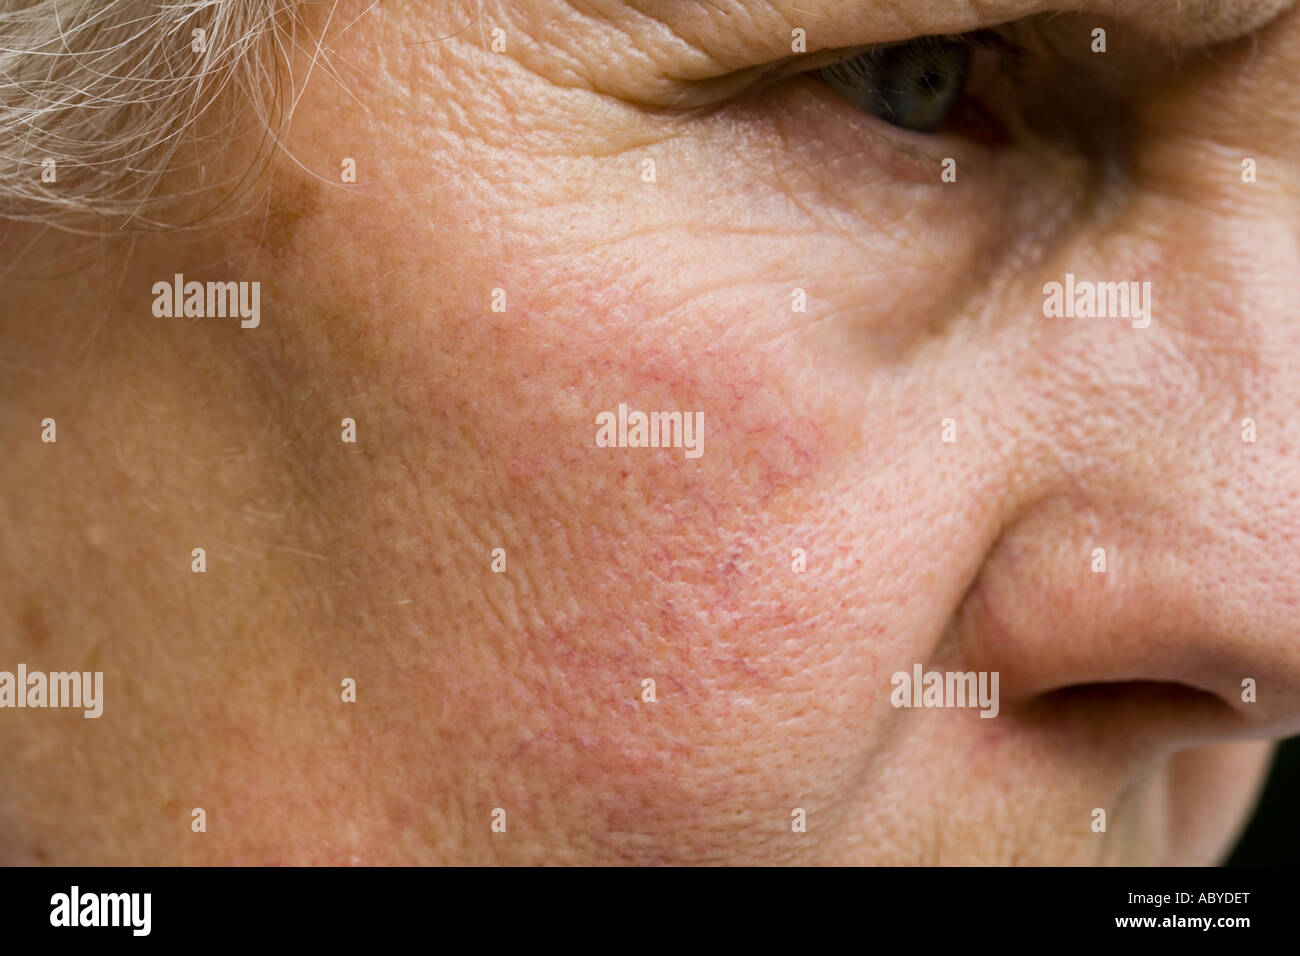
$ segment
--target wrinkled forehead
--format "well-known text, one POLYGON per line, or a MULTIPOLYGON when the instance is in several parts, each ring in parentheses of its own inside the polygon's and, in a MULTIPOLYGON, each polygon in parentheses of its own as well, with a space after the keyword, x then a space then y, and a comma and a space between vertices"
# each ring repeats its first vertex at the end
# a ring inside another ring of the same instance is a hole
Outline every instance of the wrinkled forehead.
POLYGON ((809 51, 866 43, 888 42, 922 34, 957 33, 1039 14, 1083 13, 1130 25, 1174 45, 1196 45, 1228 40, 1260 28, 1294 5, 1294 0, 1199 0, 973 0, 968 2, 900 0, 719 0, 603 0, 581 5, 581 14, 569 3, 511 0, 506 6, 512 17, 557 17, 576 33, 596 32, 606 24, 634 30, 665 46, 683 43, 697 45, 721 61, 742 55, 756 44, 770 43, 775 54, 788 49, 788 34, 795 27, 807 32, 809 51), (572 21, 554 9, 562 7, 573 14, 572 21))

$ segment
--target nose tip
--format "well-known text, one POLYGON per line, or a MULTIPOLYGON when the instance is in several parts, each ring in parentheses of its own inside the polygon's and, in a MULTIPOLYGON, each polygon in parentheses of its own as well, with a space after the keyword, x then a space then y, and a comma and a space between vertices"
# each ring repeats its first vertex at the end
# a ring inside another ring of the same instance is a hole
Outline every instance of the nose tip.
POLYGON ((1183 744, 1241 737, 1283 736, 1300 730, 1300 576, 1292 549, 1296 530, 1295 509, 1267 535, 1226 515, 1181 513, 1153 507, 1142 515, 1102 512, 1055 498, 1007 528, 990 553, 956 616, 957 634, 966 654, 981 669, 1000 671, 1004 708, 1042 699, 1084 701, 1100 710, 1141 722, 1150 734, 1183 744))

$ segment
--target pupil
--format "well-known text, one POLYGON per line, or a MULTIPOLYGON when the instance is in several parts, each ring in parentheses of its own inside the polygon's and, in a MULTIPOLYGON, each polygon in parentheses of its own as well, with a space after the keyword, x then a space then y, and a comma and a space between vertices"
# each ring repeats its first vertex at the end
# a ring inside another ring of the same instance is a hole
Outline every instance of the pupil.
POLYGON ((919 132, 932 132, 938 129, 960 99, 967 78, 971 57, 969 47, 960 42, 944 38, 923 38, 913 41, 867 50, 854 58, 818 71, 833 89, 851 102, 892 125, 919 132))

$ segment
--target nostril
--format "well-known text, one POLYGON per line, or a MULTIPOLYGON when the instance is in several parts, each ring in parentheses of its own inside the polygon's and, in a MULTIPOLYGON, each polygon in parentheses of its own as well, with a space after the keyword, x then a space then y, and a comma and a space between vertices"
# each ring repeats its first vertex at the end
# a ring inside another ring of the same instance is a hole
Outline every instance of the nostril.
POLYGON ((975 667, 1000 673, 1000 692, 1008 710, 1058 715, 1090 715, 1105 726, 1158 727, 1176 741, 1189 743, 1286 736, 1300 731, 1300 645, 1294 637, 1295 610, 1300 606, 1300 578, 1286 573, 1284 547, 1265 526, 1284 524, 1270 517, 1249 528, 1225 520, 1222 531, 1209 531, 1203 518, 1190 519, 1185 528, 1163 502, 1113 535, 1122 543, 1109 549, 1105 572, 1092 572, 1087 564, 1095 517, 1082 517, 1066 498, 1043 502, 1002 531, 952 617, 952 640, 975 667), (1187 717, 1188 727, 1173 726, 1170 715, 1187 717), (1215 541, 1198 552, 1199 535, 1215 541))
POLYGON ((1115 744, 1121 739, 1135 746, 1172 744, 1234 739, 1250 735, 1249 721, 1221 697, 1202 689, 1174 681, 1132 680, 1088 683, 1058 687, 1038 694, 1014 709, 1018 718, 1046 724, 1068 725, 1070 732, 1091 735, 1092 739, 1115 744))
POLYGON ((1152 705, 1203 706, 1210 704, 1228 707, 1219 697, 1207 691, 1177 681, 1145 680, 1091 682, 1059 687, 1040 694, 1040 699, 1051 701, 1053 706, 1104 706, 1139 702, 1152 705))

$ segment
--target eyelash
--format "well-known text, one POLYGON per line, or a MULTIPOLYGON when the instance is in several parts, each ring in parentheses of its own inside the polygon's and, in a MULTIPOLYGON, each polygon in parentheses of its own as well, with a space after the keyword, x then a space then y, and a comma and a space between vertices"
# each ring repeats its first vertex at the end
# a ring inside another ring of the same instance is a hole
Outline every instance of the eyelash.
POLYGON ((1028 58, 1026 49, 1013 34, 1014 24, 1000 29, 986 29, 963 34, 920 37, 899 43, 873 46, 813 71, 836 92, 865 111, 893 125, 924 134, 933 133, 945 124, 954 111, 967 100, 974 58, 978 51, 989 50, 998 56, 999 74, 1012 79, 1022 70, 1028 58), (948 98, 910 109, 898 103, 910 93, 935 94, 941 92, 948 98), (896 88, 883 89, 880 79, 900 66, 910 73, 896 88), (957 69, 945 73, 936 71, 935 60, 958 55, 960 62, 946 64, 957 69), (948 90, 939 90, 935 81, 950 81, 948 90))

